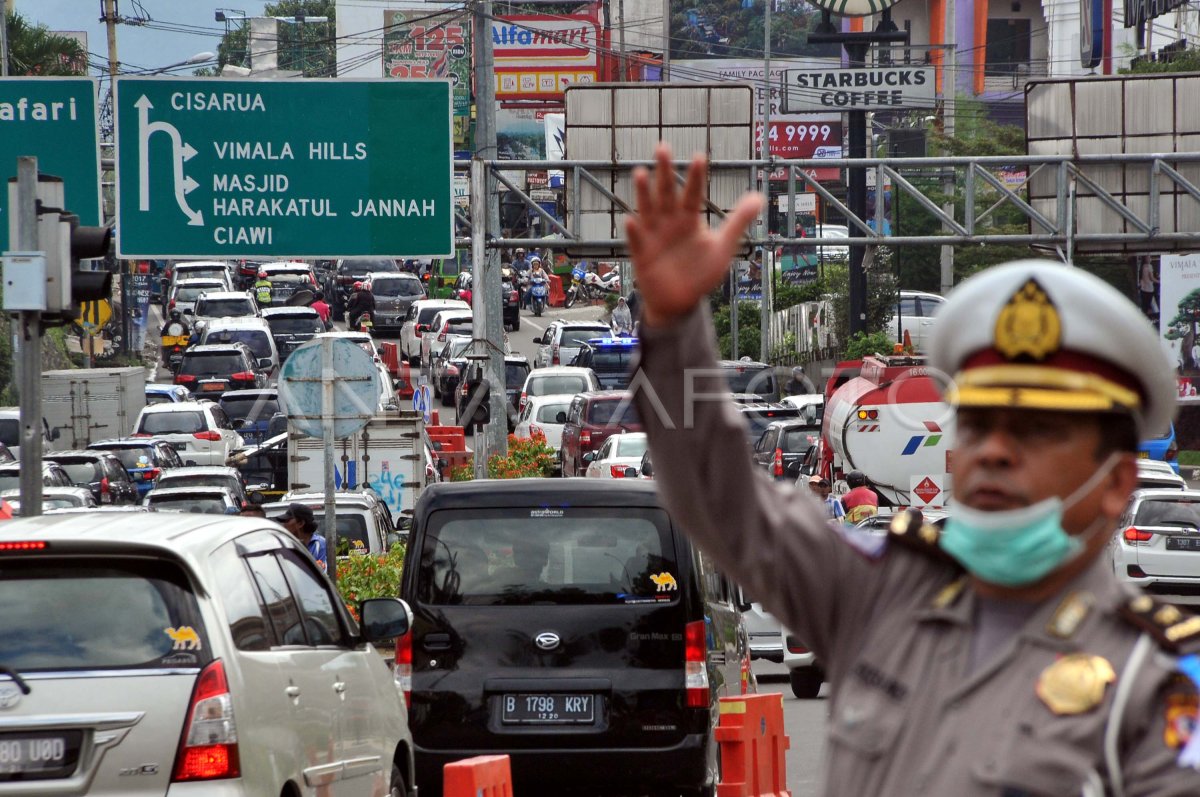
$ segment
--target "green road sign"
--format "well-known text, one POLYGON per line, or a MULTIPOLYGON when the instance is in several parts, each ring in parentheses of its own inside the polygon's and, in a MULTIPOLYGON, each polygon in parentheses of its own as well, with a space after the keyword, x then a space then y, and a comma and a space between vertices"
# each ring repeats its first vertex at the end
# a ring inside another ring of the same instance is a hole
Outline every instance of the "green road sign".
POLYGON ((229 257, 447 256, 453 253, 451 86, 448 80, 427 80, 130 78, 116 80, 117 240, 119 257, 147 258, 208 256, 229 257))
MULTIPOLYGON (((101 212, 96 104, 96 81, 88 78, 34 78, 0 78, 0 171, 6 183, 17 176, 17 158, 24 156, 37 156, 39 173, 63 178, 64 183, 65 207, 80 217, 80 224, 94 226, 102 223, 101 212)), ((10 249, 9 232, 8 196, 6 187, 0 190, 0 250, 10 249)))

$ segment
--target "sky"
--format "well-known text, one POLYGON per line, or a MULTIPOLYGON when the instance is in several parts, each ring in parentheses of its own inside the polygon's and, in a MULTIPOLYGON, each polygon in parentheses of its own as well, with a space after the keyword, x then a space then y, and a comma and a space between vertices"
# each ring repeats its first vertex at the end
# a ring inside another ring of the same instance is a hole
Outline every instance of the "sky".
MULTIPOLYGON (((119 14, 126 18, 148 16, 151 21, 145 26, 122 24, 116 27, 118 56, 124 70, 135 71, 160 68, 177 63, 201 52, 216 52, 226 24, 214 20, 216 9, 230 9, 232 13, 252 16, 263 12, 265 0, 115 0, 119 14)), ((16 0, 15 8, 23 16, 56 31, 86 31, 92 63, 107 63, 107 37, 105 25, 99 21, 104 0, 16 0)), ((193 66, 170 71, 190 75, 193 66)))

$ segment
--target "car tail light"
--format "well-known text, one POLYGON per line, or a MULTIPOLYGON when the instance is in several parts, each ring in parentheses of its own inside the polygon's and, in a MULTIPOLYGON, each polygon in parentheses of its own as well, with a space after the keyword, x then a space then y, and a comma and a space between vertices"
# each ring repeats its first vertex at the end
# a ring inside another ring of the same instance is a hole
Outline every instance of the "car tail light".
POLYGON ((1146 578, 1146 573, 1138 565, 1127 565, 1127 576, 1133 578, 1146 578))
POLYGON ((188 707, 187 718, 172 778, 172 782, 221 779, 239 777, 240 773, 237 732, 231 696, 221 659, 217 659, 206 666, 199 676, 188 707))
POLYGON ((579 440, 581 446, 591 446, 591 432, 587 430, 581 430, 579 440))
POLYGON ((10 541, 0 542, 0 553, 7 552, 20 552, 39 551, 44 550, 48 547, 48 543, 44 541, 35 541, 24 540, 20 541, 10 541))
POLYGON ((776 448, 774 456, 773 471, 774 476, 781 477, 784 475, 783 459, 783 453, 781 448, 776 448))
POLYGON ((414 330, 414 338, 420 338, 422 332, 428 330, 428 325, 420 324, 416 324, 414 330))
POLYGON ((411 630, 396 640, 395 657, 393 672, 394 682, 404 695, 406 706, 411 705, 413 650, 413 635, 411 630))
POLYGON ((154 481, 159 477, 161 470, 157 468, 153 468, 141 471, 141 477, 143 481, 154 481))
POLYGON ((1147 542, 1151 540, 1154 535, 1150 532, 1141 530, 1134 527, 1129 527, 1123 532, 1123 536, 1126 541, 1134 544, 1142 542, 1147 542))
POLYGON ((797 654, 808 653, 808 648, 800 642, 798 638, 791 635, 786 635, 786 645, 788 653, 797 654))
POLYGON ((524 391, 522 391, 519 398, 518 413, 523 411, 528 400, 527 393, 524 391))
POLYGON ((236 381, 254 381, 256 374, 252 371, 246 371, 242 372, 237 372, 230 375, 230 379, 236 381))
POLYGON ((447 332, 444 328, 443 331, 439 333, 436 340, 439 342, 444 342, 447 336, 447 332))
POLYGON ((197 377, 195 375, 183 374, 177 374, 175 378, 175 384, 189 384, 197 381, 197 377))
POLYGON ((558 344, 553 344, 551 350, 551 365, 560 365, 560 348, 558 344))
POLYGON ((102 477, 100 484, 100 490, 102 494, 108 494, 110 491, 110 485, 109 481, 107 477, 102 477))
POLYGON ((136 432, 131 435, 131 437, 144 437, 146 438, 154 436, 152 434, 140 432, 136 432))
POLYGON ((510 293, 509 302, 519 302, 519 293, 515 290, 510 293))
POLYGON ((221 440, 221 436, 219 432, 213 431, 201 431, 193 434, 193 437, 200 440, 212 441, 213 442, 221 440))
POLYGON ((615 479, 620 479, 625 477, 625 471, 631 466, 623 465, 610 465, 610 476, 615 479))
POLYGON ((1173 439, 1169 445, 1164 456, 1165 461, 1173 461, 1177 460, 1178 452, 1178 447, 1176 441, 1173 439))
POLYGON ((707 671, 706 625, 704 619, 685 624, 685 679, 686 705, 690 708, 709 708, 710 698, 709 681, 707 671))

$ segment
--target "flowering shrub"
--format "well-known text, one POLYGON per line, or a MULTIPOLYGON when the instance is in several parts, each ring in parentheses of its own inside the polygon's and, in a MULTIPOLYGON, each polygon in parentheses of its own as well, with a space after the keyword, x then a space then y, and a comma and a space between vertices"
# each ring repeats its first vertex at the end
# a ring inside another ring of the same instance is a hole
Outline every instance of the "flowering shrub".
MULTIPOLYGON (((508 452, 507 456, 494 455, 488 459, 488 477, 498 479, 534 478, 553 475, 555 464, 555 451, 547 445, 544 433, 536 432, 529 438, 520 438, 513 435, 508 436, 508 452)), ((473 479, 473 466, 465 465, 451 469, 450 481, 467 481, 473 479)))
POLYGON ((357 604, 369 598, 388 597, 399 597, 401 576, 405 553, 404 543, 396 543, 387 553, 380 555, 354 555, 337 561, 337 586, 345 604, 355 619, 359 619, 357 604))
POLYGON ((463 464, 452 467, 449 472, 449 480, 454 482, 468 481, 474 479, 474 469, 473 464, 463 464))

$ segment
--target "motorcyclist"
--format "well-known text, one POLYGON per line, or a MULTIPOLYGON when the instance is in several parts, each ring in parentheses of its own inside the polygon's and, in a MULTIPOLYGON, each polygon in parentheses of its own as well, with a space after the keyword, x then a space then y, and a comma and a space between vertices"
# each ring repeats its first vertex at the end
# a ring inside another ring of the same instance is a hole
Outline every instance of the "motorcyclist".
POLYGON ((253 287, 256 299, 260 307, 265 307, 270 305, 272 301, 272 285, 267 278, 267 271, 258 271, 258 278, 253 287))
POLYGON ((632 336, 633 332, 633 322, 632 313, 629 308, 625 297, 620 297, 612 313, 611 326, 614 336, 619 337, 625 337, 632 336))
POLYGON ((353 284, 353 293, 346 306, 347 318, 349 325, 349 329, 354 330, 359 327, 359 317, 365 313, 373 314, 376 308, 374 297, 363 282, 359 281, 353 284))
POLYGON ((785 385, 784 390, 786 395, 790 396, 812 394, 817 392, 815 385, 810 378, 806 375, 802 366, 796 366, 792 369, 791 378, 785 385))
POLYGON ((516 272, 530 271, 532 265, 530 260, 526 256, 526 250, 522 248, 517 248, 514 253, 512 268, 516 272))
POLYGON ((178 310, 172 310, 168 321, 163 326, 160 333, 161 337, 161 347, 163 363, 169 367, 174 368, 173 357, 181 357, 183 351, 190 343, 191 328, 186 320, 178 310))
POLYGON ((328 330, 330 326, 331 308, 325 300, 323 291, 317 291, 315 295, 310 307, 316 311, 320 319, 328 330))
POLYGON ((878 496, 869 486, 867 476, 860 471, 855 470, 846 474, 846 482, 851 489, 842 497, 842 502, 846 512, 846 522, 851 525, 855 525, 865 519, 878 513, 878 496))
POLYGON ((532 307, 532 291, 533 285, 540 281, 547 289, 548 296, 548 284, 549 280, 547 271, 543 268, 541 260, 535 256, 531 261, 531 270, 529 273, 529 286, 526 291, 527 297, 526 304, 532 307))
POLYGON ((546 273, 542 266, 541 258, 535 254, 528 259, 529 268, 523 275, 524 279, 520 279, 523 284, 522 295, 522 308, 529 308, 531 303, 530 290, 532 280, 535 274, 539 274, 546 280, 546 273))

